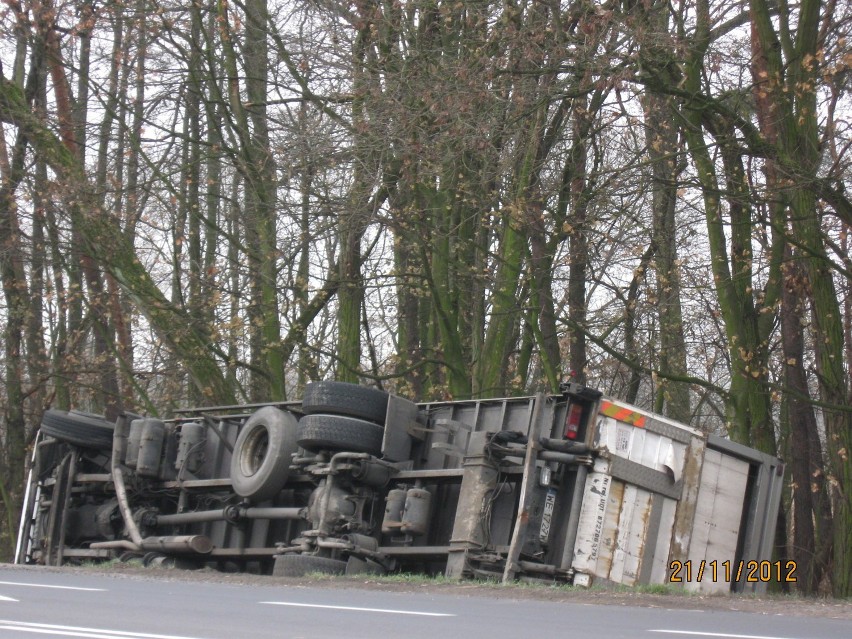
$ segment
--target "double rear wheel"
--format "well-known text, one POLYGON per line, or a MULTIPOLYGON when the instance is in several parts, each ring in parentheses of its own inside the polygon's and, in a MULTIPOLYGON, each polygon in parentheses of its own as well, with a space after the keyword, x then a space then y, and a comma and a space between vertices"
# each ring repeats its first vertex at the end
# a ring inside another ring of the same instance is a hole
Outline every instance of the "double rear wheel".
POLYGON ((325 381, 307 384, 301 410, 306 414, 299 420, 298 445, 311 452, 330 451, 347 451, 365 453, 375 456, 381 455, 389 395, 383 391, 342 382, 325 381))

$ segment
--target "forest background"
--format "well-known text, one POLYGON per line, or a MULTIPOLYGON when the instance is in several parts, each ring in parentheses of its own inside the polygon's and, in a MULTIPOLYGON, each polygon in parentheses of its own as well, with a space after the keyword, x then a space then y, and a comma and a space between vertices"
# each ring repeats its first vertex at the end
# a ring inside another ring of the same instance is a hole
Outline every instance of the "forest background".
POLYGON ((25 462, 44 409, 73 407, 113 417, 123 409, 167 416, 174 407, 297 398, 308 380, 331 378, 383 387, 416 400, 504 396, 554 390, 569 377, 619 398, 785 458, 788 473, 777 552, 798 562, 798 591, 852 597, 852 261, 849 256, 852 102, 852 4, 834 0, 413 1, 183 0, 4 0, 0 14, 0 327, 0 488, 0 557, 7 557, 14 540, 25 462))

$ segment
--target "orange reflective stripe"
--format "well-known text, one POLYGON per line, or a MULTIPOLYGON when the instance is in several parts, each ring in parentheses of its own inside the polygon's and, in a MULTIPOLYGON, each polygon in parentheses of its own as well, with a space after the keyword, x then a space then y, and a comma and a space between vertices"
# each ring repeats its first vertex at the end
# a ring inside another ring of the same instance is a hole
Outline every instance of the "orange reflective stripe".
POLYGON ((631 424, 637 427, 644 427, 646 420, 645 416, 635 411, 614 404, 608 401, 602 401, 600 412, 606 416, 627 423, 631 424))
POLYGON ((633 411, 623 408, 617 412, 614 416, 614 418, 620 421, 630 421, 629 418, 633 415, 633 411))

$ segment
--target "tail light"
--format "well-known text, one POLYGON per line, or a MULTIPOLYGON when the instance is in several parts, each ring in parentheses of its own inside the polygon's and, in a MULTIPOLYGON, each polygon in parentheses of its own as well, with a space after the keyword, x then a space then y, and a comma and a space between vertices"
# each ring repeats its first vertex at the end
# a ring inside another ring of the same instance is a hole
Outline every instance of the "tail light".
POLYGON ((572 403, 569 407, 567 416, 566 416, 564 436, 566 439, 575 440, 578 438, 583 412, 583 406, 578 403, 572 403))

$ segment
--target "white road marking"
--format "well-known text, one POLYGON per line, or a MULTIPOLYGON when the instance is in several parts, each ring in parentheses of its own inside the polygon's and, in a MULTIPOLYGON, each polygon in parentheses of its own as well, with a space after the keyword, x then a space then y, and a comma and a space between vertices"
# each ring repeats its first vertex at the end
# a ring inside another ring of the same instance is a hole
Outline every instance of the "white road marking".
POLYGON ((651 632, 686 635, 695 636, 718 637, 728 639, 792 639, 788 637, 766 636, 739 634, 730 634, 714 632, 689 631, 683 630, 655 629, 651 629, 647 632, 651 632))
POLYGON ((703 613, 707 611, 703 609, 666 609, 667 611, 676 612, 688 612, 703 613))
POLYGON ((258 603, 264 604, 297 607, 301 607, 338 610, 395 614, 438 617, 455 617, 456 614, 401 610, 340 606, 314 604, 287 602, 266 601, 258 603))
POLYGON ((0 595, 0 601, 13 602, 19 602, 19 600, 13 598, 0 595))
POLYGON ((34 623, 0 619, 0 629, 42 634, 83 637, 98 639, 196 639, 196 638, 171 635, 164 635, 113 630, 71 626, 48 624, 34 623))
POLYGON ((76 637, 82 637, 88 639, 117 639, 115 635, 102 634, 83 632, 30 628, 14 625, 0 625, 0 630, 11 630, 21 632, 40 634, 76 637))
POLYGON ((78 587, 43 584, 38 584, 18 582, 0 581, 0 585, 5 585, 27 587, 31 587, 55 589, 100 592, 105 592, 105 589, 97 588, 78 587))

